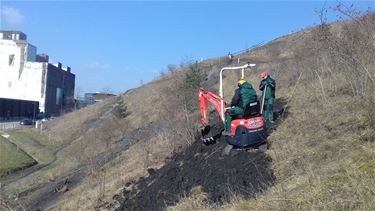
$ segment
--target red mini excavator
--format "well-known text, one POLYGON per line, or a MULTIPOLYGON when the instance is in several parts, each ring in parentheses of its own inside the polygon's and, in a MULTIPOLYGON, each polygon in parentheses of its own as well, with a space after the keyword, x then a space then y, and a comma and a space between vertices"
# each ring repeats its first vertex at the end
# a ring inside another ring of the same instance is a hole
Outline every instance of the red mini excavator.
MULTIPOLYGON (((225 139, 228 145, 229 149, 234 148, 261 148, 258 146, 266 147, 266 135, 265 122, 260 109, 259 101, 257 102, 248 104, 245 109, 244 116, 239 119, 232 120, 231 125, 231 135, 226 135, 225 139)), ((246 65, 235 67, 225 67, 220 70, 220 85, 219 96, 218 96, 211 92, 204 93, 203 87, 199 89, 199 97, 202 126, 201 128, 202 140, 204 144, 209 145, 215 143, 217 139, 219 139, 224 128, 217 130, 215 135, 212 129, 214 127, 208 123, 208 101, 212 104, 219 114, 221 120, 224 124, 227 106, 223 98, 223 85, 222 80, 223 72, 227 70, 242 70, 242 77, 244 77, 244 70, 247 68, 254 67, 256 64, 246 64, 246 65)))

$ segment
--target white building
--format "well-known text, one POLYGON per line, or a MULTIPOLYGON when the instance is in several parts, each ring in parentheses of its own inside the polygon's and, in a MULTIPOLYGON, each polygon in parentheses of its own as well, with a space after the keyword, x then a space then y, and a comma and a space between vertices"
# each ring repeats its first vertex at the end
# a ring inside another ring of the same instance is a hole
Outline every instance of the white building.
POLYGON ((14 100, 18 100, 34 102, 38 102, 39 106, 39 111, 47 115, 56 115, 69 106, 74 103, 74 93, 75 75, 71 73, 69 67, 63 69, 60 63, 57 65, 48 64, 48 56, 44 55, 37 55, 36 47, 28 43, 25 34, 21 32, 9 31, 0 31, 0 117, 5 115, 20 116, 24 115, 20 109, 15 108, 19 105, 14 100), (13 100, 12 103, 8 100, 13 100))

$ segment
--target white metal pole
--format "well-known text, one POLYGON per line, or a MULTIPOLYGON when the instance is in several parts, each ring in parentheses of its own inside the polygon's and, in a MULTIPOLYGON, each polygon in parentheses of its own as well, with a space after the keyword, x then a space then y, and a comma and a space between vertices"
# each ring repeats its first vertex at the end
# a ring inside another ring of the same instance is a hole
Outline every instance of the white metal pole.
POLYGON ((220 86, 219 93, 221 105, 221 115, 220 115, 223 122, 225 121, 224 116, 224 106, 223 102, 224 104, 223 95, 223 87, 222 78, 222 74, 224 70, 224 69, 225 68, 221 69, 220 74, 220 86))
POLYGON ((221 117, 223 122, 225 121, 224 116, 224 107, 223 90, 223 71, 226 70, 235 70, 242 69, 242 76, 244 76, 244 69, 249 67, 253 67, 257 65, 253 64, 249 64, 249 63, 242 66, 232 67, 225 67, 221 69, 220 74, 220 86, 219 95, 221 99, 220 98, 221 104, 221 117))

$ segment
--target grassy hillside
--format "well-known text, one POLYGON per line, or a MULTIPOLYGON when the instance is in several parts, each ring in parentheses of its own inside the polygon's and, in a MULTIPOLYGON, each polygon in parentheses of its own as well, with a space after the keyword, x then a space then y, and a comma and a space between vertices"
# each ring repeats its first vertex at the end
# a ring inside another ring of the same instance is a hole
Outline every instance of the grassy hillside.
MULTIPOLYGON (((251 72, 246 73, 246 78, 256 87, 260 80, 259 75, 261 71, 268 70, 278 83, 277 99, 287 107, 287 114, 279 121, 279 125, 269 138, 271 147, 267 154, 272 160, 271 168, 276 178, 275 185, 254 199, 244 199, 234 192, 232 201, 222 206, 218 204, 207 203, 208 194, 204 188, 196 187, 182 197, 179 203, 168 209, 175 210, 220 209, 226 210, 339 209, 371 209, 374 195, 374 172, 372 166, 374 162, 374 122, 373 118, 374 86, 372 79, 374 75, 374 43, 368 33, 373 34, 374 15, 350 22, 342 22, 309 29, 273 41, 262 47, 238 56, 242 62, 253 62, 259 65, 251 72), (355 21, 362 21, 359 26, 355 21)), ((175 162, 168 158, 174 154, 189 153, 190 147, 195 140, 194 124, 200 122, 197 114, 195 90, 191 93, 180 89, 186 81, 186 74, 190 71, 188 66, 128 93, 123 96, 129 115, 122 119, 113 119, 116 123, 105 123, 116 126, 115 134, 137 141, 130 148, 101 168, 79 187, 66 194, 54 208, 63 210, 76 208, 79 203, 81 208, 90 209, 94 206, 113 209, 119 206, 117 199, 111 203, 114 193, 124 193, 140 181, 156 184, 148 169, 158 169, 156 176, 168 169, 166 164, 175 162), (76 195, 87 196, 83 198, 76 195)), ((207 76, 207 81, 203 84, 207 90, 218 91, 218 71, 222 66, 229 65, 224 58, 205 61, 198 66, 207 76)), ((230 99, 239 75, 226 73, 224 82, 225 98, 230 99)), ((138 197, 148 191, 142 189, 138 197)), ((123 194, 115 194, 115 198, 123 194)))
MULTIPOLYGON (((244 199, 239 195, 234 194, 232 201, 219 209, 226 210, 309 210, 313 209, 324 210, 375 210, 375 186, 375 142, 375 43, 374 39, 375 31, 375 14, 364 16, 349 21, 332 24, 326 24, 276 40, 260 49, 248 54, 240 55, 240 58, 256 59, 261 58, 264 62, 259 66, 259 70, 265 69, 270 71, 278 83, 277 97, 286 99, 288 114, 269 138, 271 146, 267 153, 272 159, 272 166, 277 182, 264 194, 258 196, 254 199, 244 199)), ((205 202, 205 193, 199 192, 183 199, 181 203, 170 208, 170 210, 195 210, 199 209, 214 210, 219 208, 205 202)))
MULTIPOLYGON (((217 92, 219 69, 230 64, 225 57, 207 60, 200 63, 183 65, 177 70, 164 75, 152 82, 105 102, 68 114, 49 124, 37 140, 54 154, 51 165, 6 186, 7 193, 16 193, 22 200, 13 200, 23 206, 50 208, 57 210, 71 210, 114 209, 127 206, 132 203, 158 196, 159 200, 157 209, 165 208, 170 188, 168 177, 175 175, 176 181, 181 187, 176 189, 167 209, 174 210, 285 210, 318 209, 351 209, 374 210, 375 185, 374 103, 375 53, 374 33, 375 14, 348 21, 322 25, 282 37, 251 51, 234 56, 244 62, 256 63, 257 67, 246 73, 246 77, 256 88, 259 84, 261 71, 267 70, 277 82, 277 98, 279 106, 284 106, 287 112, 279 119, 277 128, 269 137, 270 149, 262 156, 251 154, 239 154, 224 161, 219 152, 223 148, 220 144, 210 148, 204 147, 198 142, 196 128, 200 121, 197 105, 197 88, 201 85, 208 91, 217 92), (271 182, 255 192, 248 193, 256 183, 241 189, 235 182, 243 176, 254 175, 255 181, 262 177, 264 172, 273 172, 271 182), (237 157, 249 168, 236 169, 237 157), (216 180, 211 180, 205 172, 213 174, 216 180), (224 185, 235 184, 231 187, 218 188, 224 185), (267 165, 257 166, 264 161, 267 165), (189 176, 195 170, 200 172, 189 176), (226 190, 233 191, 222 195, 226 190), (200 83, 203 76, 206 80, 200 83), (245 170, 253 173, 248 175, 245 170)), ((225 73, 224 88, 224 96, 227 101, 231 98, 240 74, 225 73)), ((151 199, 145 204, 153 204, 151 199)))
POLYGON ((43 130, 32 128, 26 128, 8 131, 7 132, 10 136, 9 138, 27 153, 33 156, 39 163, 35 166, 28 169, 24 169, 9 176, 6 181, 2 181, 4 185, 0 189, 1 198, 0 203, 0 209, 12 207, 19 209, 26 207, 32 208, 33 204, 41 196, 49 196, 46 192, 53 192, 53 189, 59 186, 60 180, 64 181, 72 175, 83 162, 77 162, 78 158, 84 156, 84 150, 90 143, 89 137, 84 135, 91 128, 96 128, 95 123, 103 121, 99 117, 112 106, 113 102, 108 100, 108 102, 100 103, 63 116, 47 123, 43 126, 43 130))

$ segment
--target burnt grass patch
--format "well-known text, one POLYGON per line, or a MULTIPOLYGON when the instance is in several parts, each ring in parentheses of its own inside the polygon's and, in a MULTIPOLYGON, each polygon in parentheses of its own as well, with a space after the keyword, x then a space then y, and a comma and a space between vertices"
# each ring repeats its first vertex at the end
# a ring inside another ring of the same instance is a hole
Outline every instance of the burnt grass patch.
POLYGON ((245 198, 251 198, 264 191, 273 184, 274 178, 270 168, 270 160, 264 153, 253 151, 237 151, 228 156, 223 156, 222 151, 226 143, 222 140, 214 145, 206 146, 198 141, 194 142, 187 150, 170 158, 167 164, 160 169, 148 169, 149 176, 127 184, 122 193, 114 196, 113 199, 119 202, 121 206, 116 210, 163 210, 168 206, 175 205, 182 196, 188 195, 193 187, 201 186, 208 196, 208 203, 222 204, 229 201, 233 194, 240 195, 245 198))
MULTIPOLYGON (((188 196, 191 192, 192 188, 200 186, 207 195, 207 202, 216 205, 221 205, 226 202, 229 202, 234 195, 239 195, 246 199, 252 198, 261 193, 274 184, 275 178, 270 167, 271 159, 264 153, 254 150, 233 150, 227 157, 221 153, 227 144, 222 136, 217 143, 212 145, 206 146, 199 139, 185 150, 167 159, 167 164, 159 169, 147 169, 149 176, 138 180, 127 183, 121 193, 114 196, 113 200, 119 202, 120 206, 115 210, 163 210, 178 203, 181 197, 188 196)), ((274 112, 276 124, 268 128, 268 135, 278 128, 277 127, 288 115, 287 100, 282 98, 278 98, 275 103, 274 112)), ((216 112, 209 114, 211 119, 216 125, 220 124, 220 120, 216 112)), ((114 204, 106 203, 101 205, 108 208, 114 208, 114 204)))

